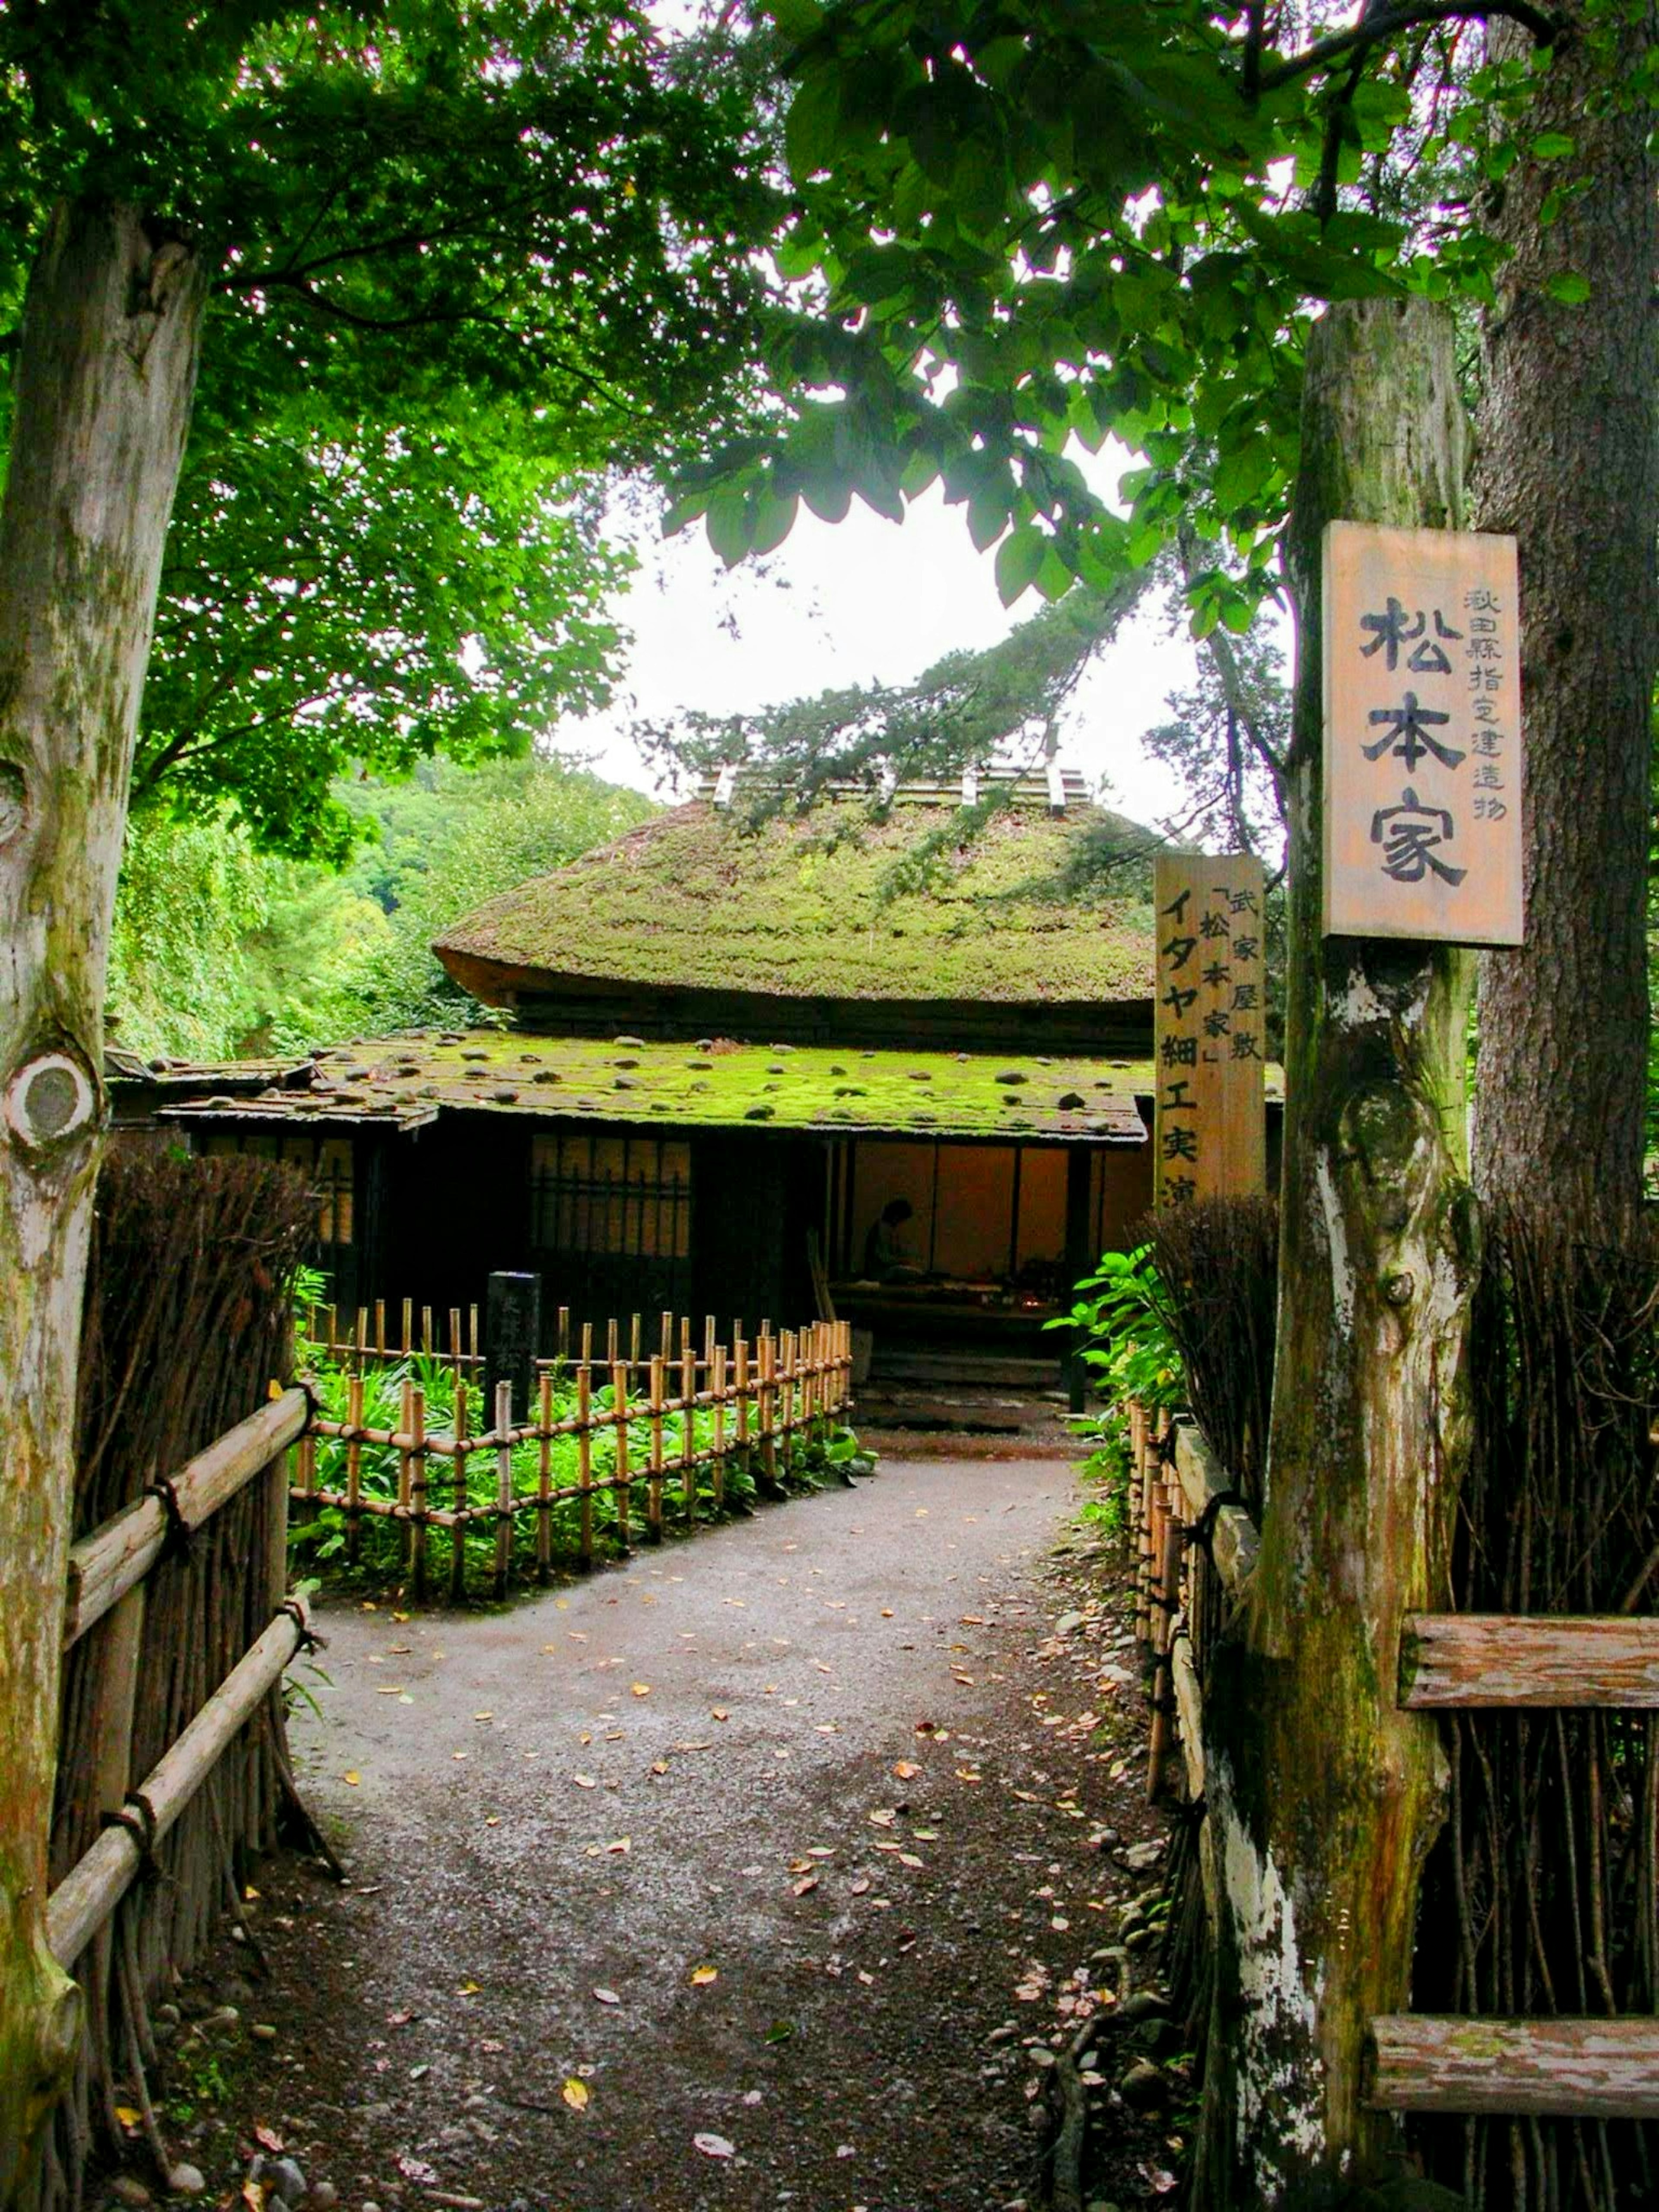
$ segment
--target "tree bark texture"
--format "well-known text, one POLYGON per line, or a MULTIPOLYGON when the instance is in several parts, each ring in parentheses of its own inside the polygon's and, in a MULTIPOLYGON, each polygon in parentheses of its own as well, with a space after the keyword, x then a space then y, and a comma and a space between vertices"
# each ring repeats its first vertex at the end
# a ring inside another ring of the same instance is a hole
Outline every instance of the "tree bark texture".
POLYGON ((1473 958, 1449 947, 1322 937, 1322 533, 1328 520, 1450 529, 1462 525, 1465 425, 1456 394, 1450 320, 1426 302, 1371 301, 1334 307, 1311 338, 1290 558, 1300 640, 1291 758, 1285 1141, 1277 1361, 1260 1555, 1236 1624, 1213 1657, 1205 1704, 1206 1793, 1220 1893, 1214 1999, 1194 2202, 1211 2208, 1325 2206, 1390 2168, 1396 2123, 1364 2107, 1362 2075, 1368 2021, 1407 2005, 1419 1872, 1442 1814, 1445 1769, 1434 1722, 1395 1709, 1401 1618, 1443 1598, 1455 1496, 1468 1449, 1467 1323, 1477 1238, 1464 1159, 1464 1033, 1473 958))
POLYGON ((91 1194, 103 1120, 101 1018, 108 933, 122 842, 129 774, 166 532, 190 412, 204 285, 197 257, 179 241, 154 238, 132 210, 76 203, 54 214, 32 275, 18 364, 9 465, 0 522, 0 2204, 7 2202, 71 2057, 77 2018, 75 1990, 50 1955, 46 1939, 47 1839, 53 1788, 65 1567, 70 1531, 76 1362, 91 1194))
MULTIPOLYGON (((1645 939, 1653 696, 1659 623, 1654 558, 1659 531, 1659 334, 1656 333, 1655 282, 1659 268, 1659 165, 1646 144, 1653 113, 1619 94, 1659 27, 1651 4, 1624 21, 1609 10, 1594 40, 1581 29, 1558 50, 1526 130, 1565 133, 1576 143, 1571 160, 1520 162, 1503 185, 1489 224, 1511 249, 1487 321, 1474 487, 1477 526, 1519 538, 1525 767, 1527 943, 1482 960, 1474 1176, 1483 1196, 1550 1203, 1587 1194, 1633 1211, 1641 1192, 1649 1024, 1645 939), (1581 276, 1592 289, 1582 306, 1552 298, 1548 281, 1581 276), (1580 184, 1547 222, 1546 195, 1580 184)), ((1516 52, 1528 36, 1507 26, 1492 31, 1494 52, 1516 52)))

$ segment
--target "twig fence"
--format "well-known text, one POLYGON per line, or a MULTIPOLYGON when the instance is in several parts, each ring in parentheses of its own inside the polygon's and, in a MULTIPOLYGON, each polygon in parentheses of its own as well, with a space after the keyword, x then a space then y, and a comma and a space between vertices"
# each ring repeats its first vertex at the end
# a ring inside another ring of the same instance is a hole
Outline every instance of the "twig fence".
MULTIPOLYGON (((1223 1607, 1243 1598, 1258 1551, 1257 1531, 1195 1426, 1156 1419, 1132 1405, 1130 1498, 1137 1555, 1136 1630, 1151 1658, 1153 1709, 1148 1796, 1158 1796, 1170 1750, 1181 1751, 1188 1804, 1201 1808, 1205 1793, 1202 1680, 1223 1607)), ((1405 2014, 1372 2020, 1369 2101, 1376 2108, 1409 2113, 1543 2117, 1589 2120, 1659 2118, 1659 2020, 1650 2015, 1523 2018, 1405 2014)), ((1426 1613, 1407 1617, 1402 1630, 1399 1699, 1402 1709, 1429 1712, 1599 1710, 1659 1711, 1659 1617, 1426 1613)), ((1206 1820, 1197 1838, 1204 1895, 1212 1927, 1219 1902, 1212 1844, 1206 1820)))
POLYGON ((241 1922, 234 1854, 247 1842, 270 1837, 271 1781, 309 1829, 293 1785, 275 1692, 309 1632, 306 1603, 286 1593, 287 1456, 310 1415, 306 1393, 291 1388, 71 1547, 63 1633, 66 1660, 95 1631, 100 1638, 97 1698, 87 1760, 97 1837, 55 1884, 48 1899, 47 1937, 54 1956, 92 1992, 114 1991, 113 2019, 89 2001, 84 2019, 88 2047, 76 2086, 49 2140, 33 2198, 37 2205, 76 2199, 91 2127, 120 2140, 112 2087, 118 2077, 131 2084, 143 2133, 164 2176, 172 2165, 144 2074, 155 2055, 146 2004, 161 1957, 188 1958, 222 1911, 241 1922), (138 1696, 150 1584, 247 1492, 262 1491, 261 1557, 251 1563, 253 1616, 265 1625, 141 1779, 132 1770, 145 1719, 138 1696), (211 1778, 207 1866, 134 1895, 126 1912, 119 1910, 211 1778), (104 2109, 86 2105, 91 2081, 104 2109))
MULTIPOLYGON (((404 1305, 401 1346, 386 1340, 382 1311, 371 1340, 365 1314, 349 1339, 344 1419, 314 1413, 297 1446, 291 1502, 300 1516, 330 1508, 344 1517, 348 1554, 356 1557, 366 1519, 401 1523, 413 1596, 423 1599, 432 1581, 429 1532, 447 1534, 450 1595, 464 1595, 468 1531, 494 1534, 494 1591, 506 1595, 517 1523, 532 1523, 538 1580, 551 1574, 556 1509, 576 1509, 575 1559, 586 1571, 597 1558, 595 1504, 608 1500, 619 1547, 629 1548, 637 1506, 647 1540, 662 1540, 672 1489, 688 1526, 696 1519, 700 1480, 706 1475, 714 1511, 726 1508, 727 1468, 738 1462, 763 1494, 776 1494, 800 1447, 843 1424, 851 1406, 852 1347, 848 1324, 821 1322, 775 1334, 765 1322, 753 1342, 738 1333, 731 1346, 716 1341, 714 1318, 706 1320, 700 1349, 683 1320, 676 1350, 672 1316, 662 1316, 659 1350, 642 1354, 638 1316, 624 1352, 617 1323, 611 1323, 604 1358, 595 1358, 591 1324, 578 1331, 575 1355, 537 1362, 537 1404, 531 1419, 514 1421, 510 1382, 495 1383, 491 1426, 471 1433, 474 1352, 452 1349, 465 1341, 452 1312, 451 1347, 426 1384, 408 1375, 401 1383, 396 1426, 374 1426, 364 1420, 365 1369, 374 1361, 408 1363, 422 1353, 404 1305), (318 1439, 343 1447, 343 1484, 325 1485, 318 1477, 318 1439), (395 1480, 382 1496, 364 1486, 366 1454, 395 1459, 395 1480), (487 1496, 474 1503, 473 1466, 483 1466, 487 1496)), ((568 1341, 568 1316, 561 1314, 561 1341, 568 1341)))

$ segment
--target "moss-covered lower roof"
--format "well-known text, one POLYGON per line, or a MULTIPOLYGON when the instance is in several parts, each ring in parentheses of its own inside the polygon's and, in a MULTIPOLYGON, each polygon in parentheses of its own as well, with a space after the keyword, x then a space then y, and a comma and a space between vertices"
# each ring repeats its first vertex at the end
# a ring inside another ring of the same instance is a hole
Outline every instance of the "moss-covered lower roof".
POLYGON ((781 1129, 1139 1145, 1147 1136, 1136 1100, 1152 1095, 1154 1072, 1149 1061, 756 1045, 715 1039, 696 1043, 544 1037, 488 1030, 394 1036, 317 1054, 308 1088, 272 1087, 257 1097, 212 1093, 161 1110, 167 1118, 234 1126, 350 1123, 418 1127, 442 1111, 459 1110, 670 1127, 770 1126, 781 1129))
MULTIPOLYGON (((844 801, 750 829, 738 813, 698 802, 658 817, 623 839, 492 900, 447 930, 433 948, 453 976, 475 994, 498 1004, 574 982, 807 999, 1045 1004, 1149 1002, 1152 994, 1153 934, 1151 906, 1103 888, 1099 864, 1103 848, 1145 848, 1145 833, 1095 808, 1070 808, 1060 817, 1023 805, 996 812, 968 833, 963 815, 947 806, 900 806, 874 823, 861 805, 844 801)), ((1106 880, 1121 894, 1122 873, 1106 880)))

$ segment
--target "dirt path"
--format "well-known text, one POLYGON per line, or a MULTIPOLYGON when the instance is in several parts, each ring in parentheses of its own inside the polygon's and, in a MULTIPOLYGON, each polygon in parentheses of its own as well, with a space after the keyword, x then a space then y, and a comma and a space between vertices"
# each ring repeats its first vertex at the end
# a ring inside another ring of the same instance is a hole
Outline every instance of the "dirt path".
POLYGON ((941 1462, 888 1464, 876 1480, 772 1510, 498 1615, 398 1619, 386 1608, 328 1613, 319 1714, 295 1721, 301 1784, 349 1863, 348 1890, 284 1879, 258 1907, 276 1982, 245 2000, 245 2018, 278 2028, 250 2052, 246 2101, 349 2206, 458 2200, 581 2212, 795 2207, 797 2212, 971 2212, 1024 2199, 1031 2175, 1028 2051, 1136 1884, 1102 1849, 1103 1765, 1140 1725, 1128 1656, 1108 1622, 1086 1657, 1094 1711, 1075 1715, 1077 1669, 1044 1564, 1077 1496, 1063 1466, 941 1462))

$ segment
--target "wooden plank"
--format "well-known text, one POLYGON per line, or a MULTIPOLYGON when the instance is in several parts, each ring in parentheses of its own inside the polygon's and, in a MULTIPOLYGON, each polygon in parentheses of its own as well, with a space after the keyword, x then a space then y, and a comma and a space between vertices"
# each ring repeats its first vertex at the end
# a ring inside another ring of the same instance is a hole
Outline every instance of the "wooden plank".
MULTIPOLYGON (((63 1642, 68 1649, 146 1575, 161 1553, 167 1533, 167 1512, 159 1498, 146 1496, 77 1542, 70 1551, 63 1642)), ((185 1522, 192 1528, 200 1526, 292 1443, 305 1428, 310 1407, 305 1393, 297 1388, 289 1389, 229 1431, 179 1471, 173 1485, 185 1522)))
POLYGON ((1659 1618, 1421 1614, 1407 1617, 1401 1632, 1401 1704, 1408 1710, 1588 1708, 1659 1710, 1659 1618))
POLYGON ((1176 1638, 1171 1654, 1171 1673, 1178 1717, 1180 1741, 1187 1775, 1188 1802, 1196 1804, 1205 1795, 1205 1768, 1202 1735, 1202 1696, 1188 1636, 1183 1632, 1176 1638))
POLYGON ((1413 2015, 1380 2016, 1370 2024, 1375 2051, 1369 2103, 1376 2108, 1427 2112, 1597 2118, 1659 2118, 1659 2018, 1498 2020, 1413 2015))
POLYGON ((1437 530, 1382 528, 1334 520, 1324 540, 1324 933, 1509 945, 1522 942, 1521 720, 1516 544, 1513 538, 1437 530))

